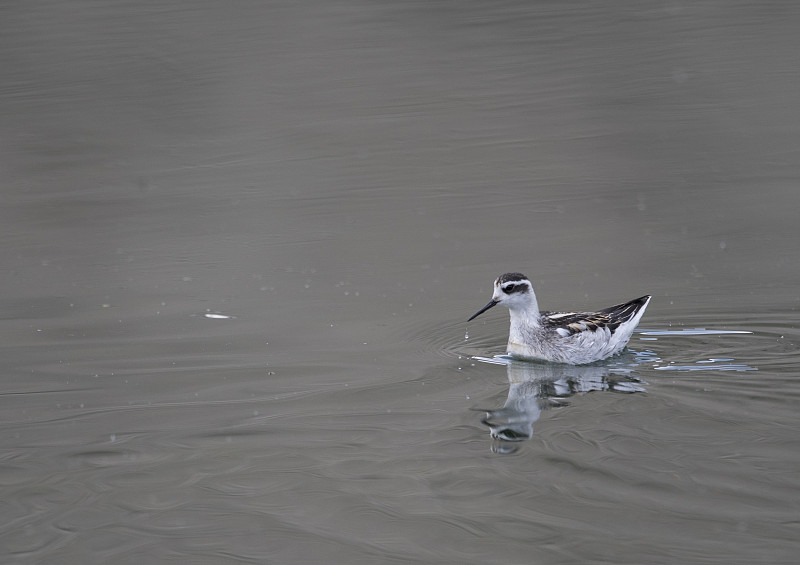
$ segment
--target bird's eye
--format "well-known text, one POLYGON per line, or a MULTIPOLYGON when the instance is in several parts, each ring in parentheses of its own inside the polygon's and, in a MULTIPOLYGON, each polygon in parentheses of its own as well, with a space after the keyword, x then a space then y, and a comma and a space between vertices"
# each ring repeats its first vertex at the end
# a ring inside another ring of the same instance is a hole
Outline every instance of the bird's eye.
POLYGON ((514 292, 517 287, 517 285, 510 285, 503 288, 503 292, 507 294, 512 294, 510 293, 514 292))

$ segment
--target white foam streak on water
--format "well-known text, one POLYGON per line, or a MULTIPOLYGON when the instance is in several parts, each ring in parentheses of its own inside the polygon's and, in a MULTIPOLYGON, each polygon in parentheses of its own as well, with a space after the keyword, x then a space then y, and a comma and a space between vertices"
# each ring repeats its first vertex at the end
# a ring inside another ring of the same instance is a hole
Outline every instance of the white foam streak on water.
POLYGON ((635 330, 636 333, 648 336, 676 336, 699 335, 717 335, 740 334, 751 334, 754 332, 742 330, 718 330, 702 328, 695 328, 691 329, 671 330, 635 330))
POLYGON ((757 368, 739 364, 722 364, 718 365, 705 365, 701 366, 695 365, 679 365, 659 366, 653 367, 654 370, 665 371, 671 370, 674 371, 707 371, 711 370, 718 371, 737 371, 741 372, 746 371, 756 371, 757 368))

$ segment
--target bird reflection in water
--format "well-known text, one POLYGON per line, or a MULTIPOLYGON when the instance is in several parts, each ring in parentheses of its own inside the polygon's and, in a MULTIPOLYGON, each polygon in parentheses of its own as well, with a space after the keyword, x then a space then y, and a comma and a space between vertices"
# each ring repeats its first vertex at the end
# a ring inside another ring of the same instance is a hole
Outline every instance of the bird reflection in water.
POLYGON ((621 364, 575 365, 527 362, 515 360, 507 356, 498 356, 494 358, 474 357, 478 361, 506 365, 509 387, 507 399, 503 407, 487 411, 481 422, 489 427, 492 440, 492 451, 499 453, 514 453, 518 448, 518 442, 531 439, 533 435, 533 425, 539 418, 543 410, 569 405, 567 399, 573 395, 594 391, 609 391, 621 393, 644 392, 646 383, 632 375, 635 364, 621 364))

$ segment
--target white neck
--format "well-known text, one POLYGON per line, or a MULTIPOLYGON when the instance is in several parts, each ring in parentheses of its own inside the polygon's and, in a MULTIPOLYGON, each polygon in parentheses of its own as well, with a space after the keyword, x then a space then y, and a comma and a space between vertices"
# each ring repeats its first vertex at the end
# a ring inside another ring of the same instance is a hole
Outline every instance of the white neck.
POLYGON ((517 304, 513 307, 509 308, 512 328, 516 326, 518 327, 523 326, 536 327, 540 326, 539 320, 540 314, 536 297, 532 291, 526 294, 527 301, 522 304, 517 304))

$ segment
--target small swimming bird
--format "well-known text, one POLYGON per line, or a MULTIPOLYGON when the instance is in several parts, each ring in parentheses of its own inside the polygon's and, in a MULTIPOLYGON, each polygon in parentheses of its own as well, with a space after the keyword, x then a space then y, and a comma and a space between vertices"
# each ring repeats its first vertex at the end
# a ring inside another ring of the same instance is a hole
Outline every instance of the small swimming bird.
POLYGON ((548 361, 572 364, 585 364, 604 359, 621 351, 628 342, 634 329, 638 324, 651 298, 647 295, 625 303, 609 307, 596 312, 556 312, 540 311, 532 285, 528 277, 520 273, 505 273, 495 280, 492 300, 467 321, 471 320, 498 304, 510 309, 510 327, 507 351, 509 355, 522 359, 548 361))

